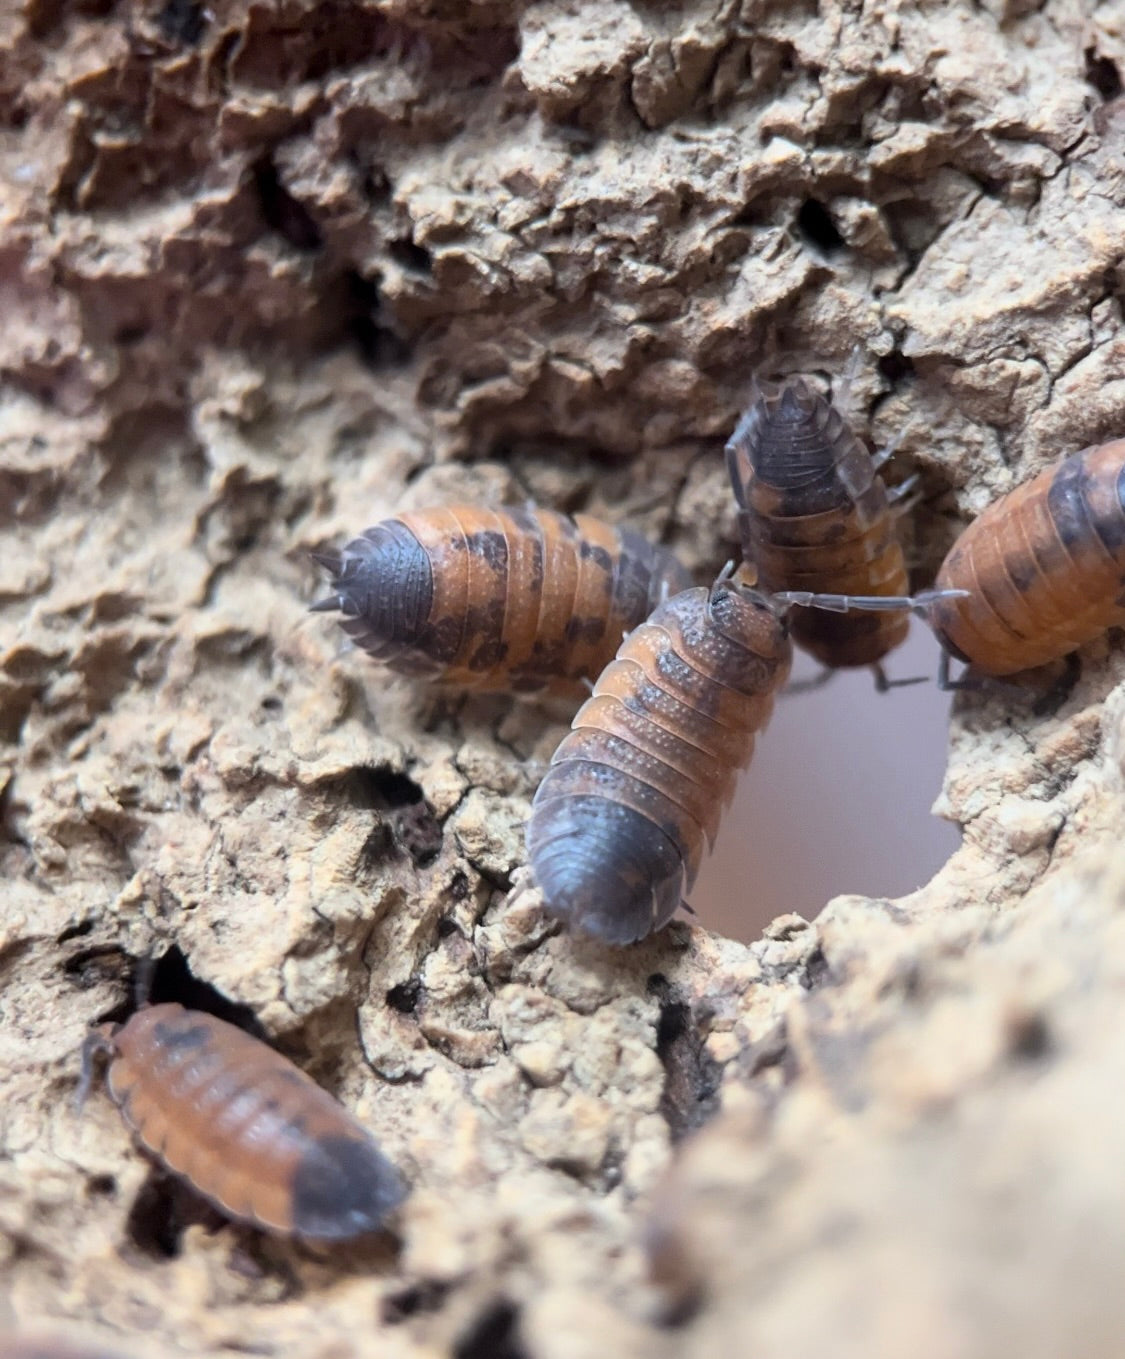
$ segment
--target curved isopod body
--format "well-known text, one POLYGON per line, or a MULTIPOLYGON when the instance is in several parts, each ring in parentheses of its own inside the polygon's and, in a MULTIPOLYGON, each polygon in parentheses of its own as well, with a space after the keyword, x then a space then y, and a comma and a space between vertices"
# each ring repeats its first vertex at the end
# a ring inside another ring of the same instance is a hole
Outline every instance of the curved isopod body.
POLYGON ((944 649, 982 675, 1003 676, 1030 669, 1063 657, 1112 626, 1125 626, 1125 439, 1119 439, 1072 454, 989 506, 957 539, 937 575, 937 590, 965 590, 963 597, 935 598, 926 611, 944 649))
MULTIPOLYGON (((736 499, 744 554, 762 591, 828 593, 853 596, 906 596, 910 587, 903 552, 896 533, 896 503, 912 482, 889 493, 878 471, 879 464, 852 432, 835 407, 798 378, 791 378, 771 394, 761 394, 744 414, 726 448, 727 463, 736 499)), ((873 667, 879 687, 887 687, 879 662, 906 638, 910 614, 903 609, 885 612, 832 612, 798 607, 792 612, 790 630, 794 641, 828 667, 873 667)))
POLYGON ((339 557, 317 556, 333 573, 333 595, 313 608, 340 611, 344 628, 361 647, 392 670, 462 688, 573 695, 588 692, 581 679, 595 677, 614 654, 623 634, 641 622, 660 599, 691 584, 687 571, 672 554, 632 532, 581 514, 572 518, 543 509, 488 510, 465 505, 403 514, 378 524, 347 544, 339 557))
POLYGON ((667 600, 623 642, 614 661, 603 672, 556 753, 535 798, 527 833, 529 858, 547 910, 580 931, 620 946, 643 938, 668 922, 692 884, 707 844, 713 841, 723 809, 731 798, 738 773, 751 759, 755 735, 768 721, 774 694, 788 674, 792 654, 785 623, 769 598, 722 579, 711 589, 691 589, 667 600))
POLYGON ((317 1241, 342 1241, 375 1231, 405 1196, 405 1184, 363 1126, 323 1089, 280 1054, 242 1030, 211 1015, 169 1003, 141 1008, 110 1036, 92 1035, 86 1055, 87 1068, 93 1050, 109 1052, 108 1090, 130 1128, 146 1151, 226 1215, 276 1234, 317 1241))

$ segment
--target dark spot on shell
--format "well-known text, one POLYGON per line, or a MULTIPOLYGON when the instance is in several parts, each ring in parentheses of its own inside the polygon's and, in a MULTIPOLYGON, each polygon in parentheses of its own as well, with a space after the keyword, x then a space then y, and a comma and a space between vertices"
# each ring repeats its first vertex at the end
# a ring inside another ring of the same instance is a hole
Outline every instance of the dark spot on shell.
POLYGON ((210 1031, 206 1025, 197 1024, 187 1028, 179 1028, 159 1022, 154 1028, 154 1035, 161 1047, 172 1051, 199 1049, 207 1046, 210 1038, 210 1031))
POLYGON ((593 543, 586 539, 580 541, 579 554, 581 559, 591 561, 608 574, 613 569, 613 557, 603 546, 593 543))
POLYGON ((583 618, 575 616, 568 620, 565 630, 565 637, 568 644, 573 645, 580 642, 593 644, 601 640, 605 631, 605 624, 603 619, 597 617, 583 618))
POLYGON ((467 540, 469 553, 484 560, 490 568, 499 573, 506 572, 508 561, 508 547, 506 537, 502 532, 492 531, 485 531, 469 535, 467 540))
POLYGON ((1075 456, 1060 465, 1048 488, 1047 497, 1048 512, 1061 542, 1068 548, 1080 548, 1091 540, 1092 526, 1087 493, 1092 478, 1082 456, 1075 456))

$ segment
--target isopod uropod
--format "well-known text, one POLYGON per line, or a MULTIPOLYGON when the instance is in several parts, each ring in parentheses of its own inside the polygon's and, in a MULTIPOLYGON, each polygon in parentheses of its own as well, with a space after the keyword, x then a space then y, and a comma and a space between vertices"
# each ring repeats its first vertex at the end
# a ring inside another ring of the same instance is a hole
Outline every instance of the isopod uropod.
POLYGON ((84 1053, 84 1086, 89 1083, 91 1059, 97 1050, 109 1053, 108 1090, 130 1128, 146 1150, 227 1216, 273 1233, 315 1241, 342 1241, 377 1230, 407 1193, 402 1179, 363 1126, 333 1098, 283 1056, 240 1029, 209 1014, 171 1003, 142 1007, 111 1034, 92 1033, 84 1053))
POLYGON ((713 842, 722 812, 731 798, 738 773, 751 759, 755 735, 768 721, 774 694, 788 674, 792 654, 785 621, 770 599, 722 577, 710 590, 695 588, 668 599, 622 643, 615 660, 603 671, 556 753, 535 798, 527 832, 528 855, 547 910, 580 931, 620 946, 643 938, 669 920, 692 885, 707 842, 713 842))
POLYGON ((661 598, 689 586, 689 574, 670 552, 651 544, 637 534, 580 514, 573 519, 544 509, 486 509, 463 505, 403 514, 380 523, 347 544, 340 555, 314 554, 333 573, 333 595, 313 606, 316 611, 339 610, 343 627, 364 650, 393 670, 462 688, 562 695, 584 695, 583 677, 594 678, 612 657, 624 633, 641 622, 661 598))
POLYGON ((1125 625, 1125 439, 1119 439, 1072 454, 992 504, 961 534, 945 558, 936 581, 937 590, 963 590, 962 597, 934 597, 926 612, 944 649, 943 678, 951 653, 981 675, 1002 676, 1027 670, 1065 656, 1110 627, 1125 625))
MULTIPOLYGON (((761 393, 744 414, 726 447, 727 464, 739 511, 744 557, 757 574, 756 586, 764 592, 830 592, 841 595, 906 597, 910 585, 896 529, 897 503, 913 488, 913 479, 888 493, 877 468, 881 465, 858 440, 835 407, 798 378, 792 378, 771 394, 761 393)), ((880 689, 888 686, 880 661, 905 639, 909 626, 908 610, 831 612, 797 607, 791 615, 790 630, 794 641, 828 667, 872 667, 880 689)))

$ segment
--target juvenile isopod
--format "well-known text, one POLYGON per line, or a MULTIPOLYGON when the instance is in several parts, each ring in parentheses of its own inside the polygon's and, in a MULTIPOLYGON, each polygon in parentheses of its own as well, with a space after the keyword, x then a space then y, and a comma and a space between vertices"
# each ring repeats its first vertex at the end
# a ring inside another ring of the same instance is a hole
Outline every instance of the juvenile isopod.
POLYGON ((688 573, 672 554, 631 531, 582 515, 570 518, 545 509, 487 509, 462 505, 403 514, 382 522, 347 544, 339 555, 315 554, 333 575, 332 595, 312 607, 317 611, 340 611, 342 626, 365 651, 395 672, 436 680, 453 688, 576 696, 589 692, 581 680, 594 678, 614 654, 623 634, 639 624, 663 597, 690 585, 688 573))
POLYGON ((527 832, 528 856, 547 910, 579 931, 620 946, 640 939, 663 926, 681 904, 732 795, 738 772, 750 762, 756 733, 766 725, 775 693, 789 673, 791 648, 783 615, 769 598, 721 577, 711 589, 691 589, 667 600, 623 642, 614 661, 603 671, 556 753, 535 798, 527 832))
POLYGON ((934 597, 927 614, 943 647, 943 681, 951 654, 982 676, 1007 676, 1062 658, 1111 627, 1125 625, 1125 438, 1077 451, 990 505, 956 540, 938 573, 936 590, 964 590, 960 597, 934 597))
MULTIPOLYGON (((906 597, 909 587, 908 573, 895 525, 901 502, 914 486, 915 478, 888 492, 879 473, 880 464, 854 435, 837 409, 799 378, 791 378, 772 393, 762 392, 744 414, 726 447, 727 464, 739 511, 743 552, 762 592, 830 592, 837 595, 906 597)), ((792 612, 790 627, 793 640, 827 667, 871 667, 881 690, 889 685, 880 662, 905 639, 909 626, 908 610, 835 612, 799 607, 792 612)))
POLYGON ((404 1182, 363 1126, 335 1100, 284 1057, 244 1031, 209 1014, 170 1003, 139 1008, 126 1023, 109 1034, 94 1032, 84 1051, 83 1091, 90 1080, 92 1056, 101 1050, 109 1055, 107 1086, 112 1099, 141 1145, 159 1162, 227 1216, 275 1234, 322 1242, 343 1241, 377 1230, 406 1194, 404 1182))

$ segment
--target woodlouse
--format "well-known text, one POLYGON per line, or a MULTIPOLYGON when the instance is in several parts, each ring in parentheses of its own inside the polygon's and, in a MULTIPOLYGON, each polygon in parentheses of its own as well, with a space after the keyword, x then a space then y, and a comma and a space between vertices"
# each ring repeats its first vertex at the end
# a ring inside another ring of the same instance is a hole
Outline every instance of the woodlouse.
POLYGON ((956 540, 938 573, 937 590, 964 590, 962 597, 933 598, 926 612, 944 649, 942 680, 946 683, 950 653, 984 676, 1006 676, 1060 659, 1112 626, 1125 626, 1125 438, 1077 451, 990 505, 956 540))
POLYGON ((772 600, 721 577, 711 589, 693 589, 671 597, 623 641, 615 659, 600 676, 555 755, 534 800, 527 836, 528 855, 547 910, 580 931, 620 946, 640 939, 667 923, 694 881, 706 844, 711 844, 739 772, 751 759, 755 734, 768 722, 774 694, 788 674, 792 653, 785 622, 772 600))
POLYGON ((343 613, 342 625, 363 649, 394 671, 469 689, 569 695, 584 695, 583 677, 594 678, 612 658, 623 634, 640 623, 664 596, 691 585, 688 573, 672 554, 632 532, 581 514, 572 519, 545 509, 486 509, 462 505, 399 515, 382 522, 347 544, 340 555, 314 554, 333 574, 333 594, 312 608, 343 613))
POLYGON ((93 1033, 84 1052, 83 1094, 89 1082, 92 1058, 100 1050, 109 1053, 108 1090, 140 1144, 162 1164, 227 1216, 274 1233, 315 1241, 343 1241, 377 1230, 407 1193, 402 1179, 361 1124, 290 1061, 244 1031, 209 1014, 169 1003, 143 1007, 113 1033, 93 1033))
MULTIPOLYGON (((913 486, 914 479, 888 492, 879 473, 880 464, 851 431, 838 409, 799 378, 791 378, 771 393, 761 392, 742 417, 726 447, 728 469, 737 503, 744 556, 756 575, 757 588, 767 593, 802 592, 905 598, 910 584, 895 522, 900 502, 913 486)), ((880 689, 888 686, 881 660, 905 639, 909 626, 909 611, 829 611, 797 607, 789 625, 794 641, 828 667, 872 667, 880 689)))

